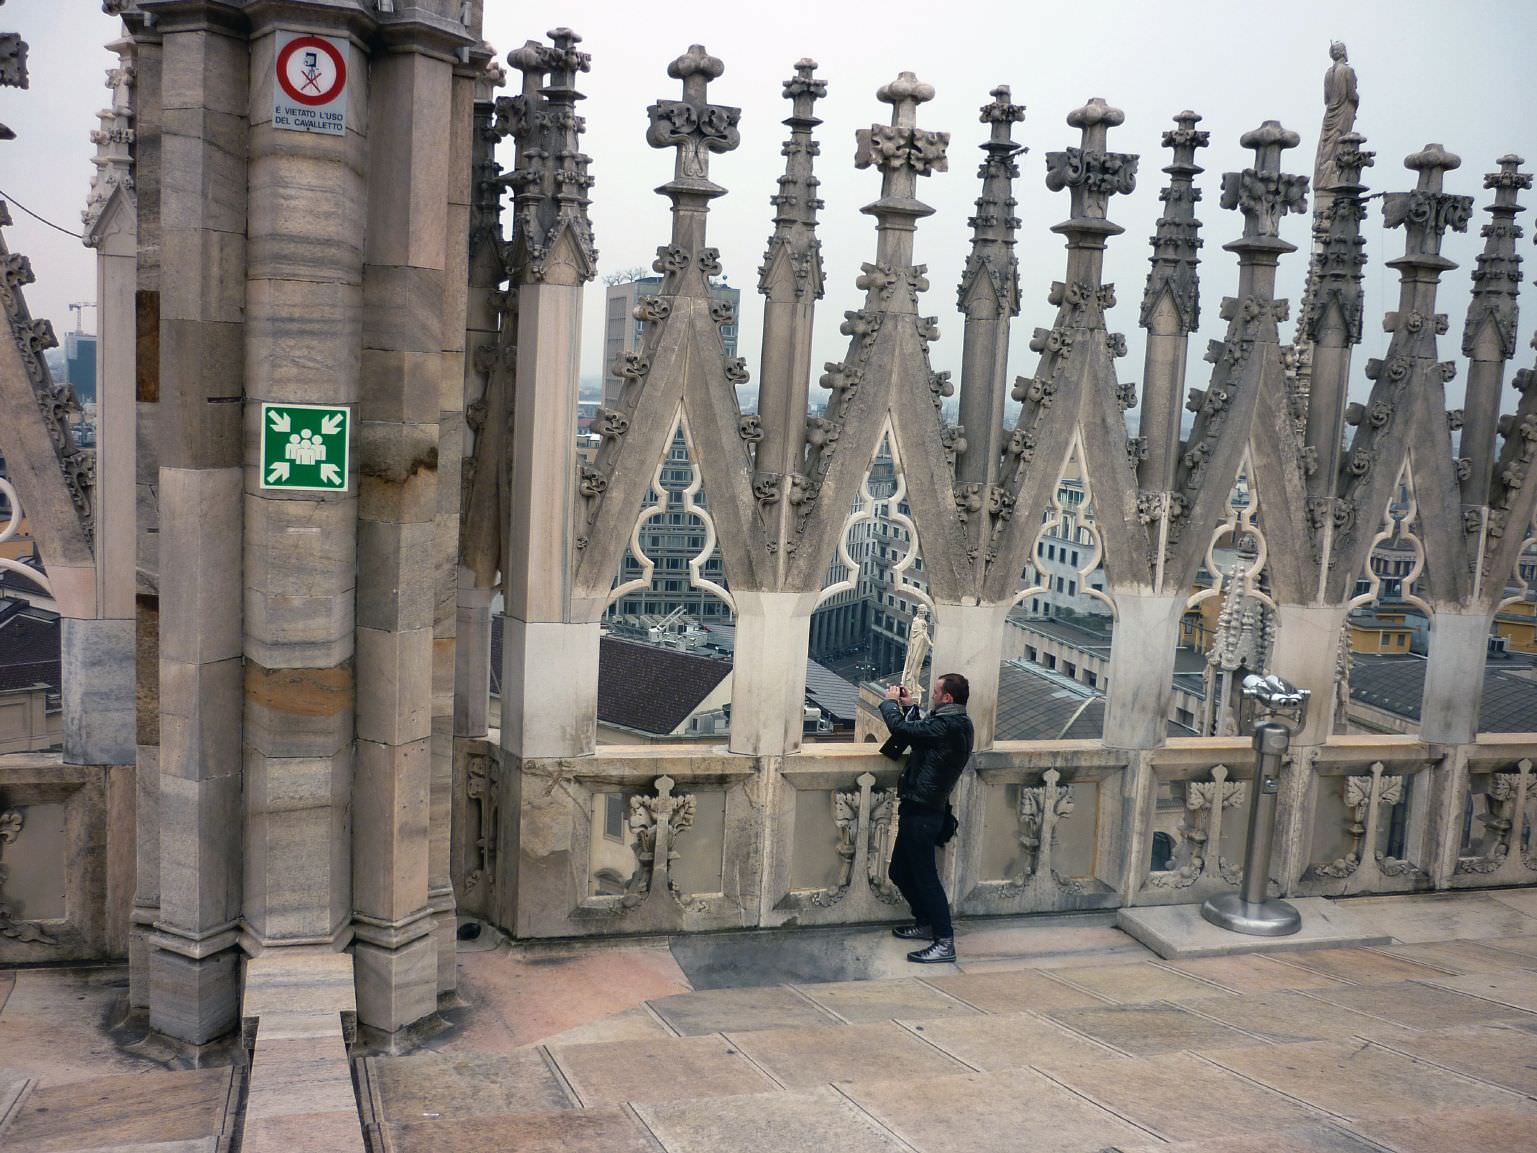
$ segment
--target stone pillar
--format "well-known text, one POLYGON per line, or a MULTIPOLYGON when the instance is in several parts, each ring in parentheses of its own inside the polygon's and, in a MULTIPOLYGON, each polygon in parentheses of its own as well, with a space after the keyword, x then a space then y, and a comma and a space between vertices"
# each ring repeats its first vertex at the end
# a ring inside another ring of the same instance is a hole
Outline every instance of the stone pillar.
MULTIPOLYGON (((347 941, 351 896, 349 795, 353 778, 353 680, 358 438, 353 431, 345 489, 339 492, 263 489, 260 449, 261 402, 356 406, 359 392, 358 352, 368 112, 367 57, 354 43, 345 55, 349 77, 346 133, 339 137, 278 129, 273 123, 277 24, 268 10, 251 29, 250 218, 247 280, 245 542, 245 915, 249 949, 313 945, 342 946, 347 941)), ((349 27, 338 19, 304 23, 304 30, 345 38, 349 27)))
POLYGON ((1296 605, 1283 603, 1278 606, 1275 641, 1270 661, 1270 671, 1310 693, 1307 722, 1291 739, 1294 746, 1320 745, 1326 742, 1333 728, 1339 670, 1338 666, 1342 634, 1348 609, 1343 605, 1296 605))
POLYGON ((1431 622, 1429 648, 1421 707, 1421 738, 1433 744, 1466 744, 1476 740, 1481 703, 1491 614, 1481 607, 1466 611, 1437 607, 1431 622))
POLYGON ((996 722, 997 697, 1004 631, 1011 604, 967 604, 937 602, 930 680, 948 672, 957 672, 966 676, 970 686, 968 709, 974 728, 974 749, 981 752, 992 747, 996 722))
POLYGON ((732 678, 732 710, 729 746, 731 752, 759 756, 779 756, 797 752, 801 747, 811 612, 818 593, 738 591, 734 594, 737 610, 737 653, 752 655, 734 662, 732 678))
POLYGON ((204 1043, 235 1027, 238 1009, 241 842, 242 757, 241 677, 241 434, 246 302, 248 48, 235 17, 222 5, 194 3, 161 16, 160 240, 164 263, 178 271, 164 281, 159 301, 160 388, 159 482, 161 594, 173 610, 161 615, 159 637, 160 756, 159 837, 160 907, 149 958, 150 1026, 183 1042, 204 1043))
POLYGON ((1103 740, 1107 747, 1132 750, 1156 748, 1164 743, 1167 732, 1167 718, 1173 662, 1186 595, 1139 595, 1120 592, 1114 597, 1118 612, 1113 631, 1109 665, 1103 740))
MULTIPOLYGON (((435 912, 430 902, 436 578, 439 456, 447 342, 463 339, 462 311, 451 339, 444 331, 453 98, 452 65, 404 37, 372 61, 368 171, 394 175, 371 181, 367 191, 367 251, 364 275, 363 388, 359 409, 361 483, 358 509, 357 734, 353 849, 355 962, 360 1020, 389 1033, 435 1011, 439 980, 435 912)), ((447 884, 447 852, 442 853, 440 881, 447 884)), ((454 373, 453 393, 460 394, 463 375, 454 373)), ((452 637, 445 648, 451 676, 452 637)), ((449 505, 457 516, 457 491, 449 505)))

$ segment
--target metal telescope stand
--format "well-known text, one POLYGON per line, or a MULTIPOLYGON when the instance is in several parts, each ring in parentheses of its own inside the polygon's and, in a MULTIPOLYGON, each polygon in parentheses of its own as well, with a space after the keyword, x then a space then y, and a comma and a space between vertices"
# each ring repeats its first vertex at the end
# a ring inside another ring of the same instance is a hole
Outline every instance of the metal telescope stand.
POLYGON ((1230 931, 1262 936, 1287 936, 1301 929, 1301 916, 1291 904, 1267 896, 1282 764, 1294 730, 1277 718, 1285 717, 1299 727, 1305 722, 1309 693, 1275 676, 1248 675, 1243 681, 1239 716, 1245 727, 1253 722, 1253 742, 1257 757, 1249 818, 1245 865, 1241 890, 1211 897, 1202 904, 1201 913, 1206 921, 1230 931))

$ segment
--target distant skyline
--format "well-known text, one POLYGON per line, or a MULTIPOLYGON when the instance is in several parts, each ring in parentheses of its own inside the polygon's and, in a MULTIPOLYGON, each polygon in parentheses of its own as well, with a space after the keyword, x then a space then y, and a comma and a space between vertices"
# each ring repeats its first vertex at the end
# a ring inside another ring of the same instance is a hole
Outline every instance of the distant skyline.
MULTIPOLYGON (((1456 355, 1485 203, 1482 176, 1510 151, 1537 165, 1537 93, 1530 84, 1531 46, 1537 43, 1537 5, 1518 0, 1328 3, 1312 0, 1268 8, 1205 0, 1172 6, 1105 0, 1089 9, 1022 3, 967 11, 899 0, 871 8, 782 0, 772 19, 727 6, 684 8, 665 20, 643 5, 487 0, 484 32, 502 61, 509 50, 562 24, 578 30, 594 67, 579 79, 594 177, 593 214, 601 273, 585 299, 582 377, 601 380, 603 274, 649 263, 669 232, 666 201, 651 191, 670 177, 671 159, 645 145, 646 105, 679 94, 666 66, 692 43, 702 43, 727 65, 710 98, 742 108, 740 149, 712 160, 712 177, 731 192, 713 204, 710 233, 731 283, 743 290, 741 349, 757 381, 762 299, 754 289, 767 236, 788 106, 779 89, 801 56, 816 58, 830 94, 817 105, 826 297, 818 306, 813 376, 848 347, 837 331, 843 312, 863 303, 853 281, 874 250, 873 222, 858 209, 878 197, 879 173, 853 169, 853 129, 889 117, 874 90, 904 69, 935 85, 938 97, 919 111, 920 126, 951 132, 949 171, 920 181, 919 194, 937 213, 919 224, 915 248, 933 286, 919 307, 941 321, 933 364, 959 375, 963 325, 954 296, 967 251, 982 128, 977 111, 1000 82, 1029 110, 1014 138, 1026 147, 1017 188, 1023 313, 1012 328, 1010 375, 1033 371, 1030 332, 1053 318, 1045 293, 1065 265, 1061 240, 1048 229, 1067 215, 1066 196, 1044 188, 1044 155, 1078 142, 1064 116, 1095 94, 1126 111, 1126 124, 1110 133, 1111 148, 1141 155, 1137 190, 1111 201, 1110 216, 1127 231, 1111 241, 1104 274, 1119 287, 1110 326, 1126 333, 1131 354, 1117 365, 1121 379, 1141 383, 1142 334, 1136 320, 1168 154, 1159 138, 1183 107, 1202 113, 1212 146, 1202 151, 1202 327, 1193 337, 1189 387, 1205 382, 1204 345, 1224 332, 1217 304, 1236 287, 1236 260, 1220 246, 1239 235, 1241 219, 1218 206, 1220 174, 1250 163, 1237 137, 1266 119, 1278 119, 1303 139, 1283 160, 1287 171, 1311 174, 1330 40, 1344 40, 1358 74, 1361 105, 1356 125, 1378 157, 1364 178, 1375 192, 1412 187, 1401 158, 1434 140, 1464 159, 1446 188, 1474 196, 1477 212, 1467 235, 1447 237, 1446 253, 1461 266, 1445 277, 1441 300, 1452 325, 1442 355, 1456 355)), ((30 41, 31 91, 0 90, 0 117, 19 137, 0 146, 0 187, 22 204, 77 232, 91 174, 89 133, 109 95, 101 80, 115 58, 101 46, 118 32, 95 0, 14 1, 0 10, 0 24, 30 41)), ((33 310, 62 332, 73 325, 68 303, 95 298, 93 253, 15 210, 10 245, 31 257, 39 281, 27 291, 33 310)), ((1402 252, 1402 233, 1385 231, 1377 202, 1367 222, 1366 334, 1355 363, 1355 393, 1364 392, 1363 364, 1387 347, 1380 316, 1396 305, 1396 277, 1383 263, 1402 252)), ((1310 217, 1287 219, 1282 236, 1303 250, 1283 261, 1278 292, 1297 303, 1305 269, 1310 217)), ((1528 365, 1537 304, 1525 285, 1518 365, 1528 365)), ((1527 279, 1537 265, 1527 215, 1527 279)), ((1460 403, 1460 375, 1448 399, 1460 403)))

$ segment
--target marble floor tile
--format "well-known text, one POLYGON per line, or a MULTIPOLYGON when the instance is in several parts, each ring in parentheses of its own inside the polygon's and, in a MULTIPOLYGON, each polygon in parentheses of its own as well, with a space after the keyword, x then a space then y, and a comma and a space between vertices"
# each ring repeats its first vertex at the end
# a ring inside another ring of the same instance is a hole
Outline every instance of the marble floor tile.
POLYGON ((1053 1074, 1056 1080, 1121 1117, 1145 1127, 1170 1141, 1220 1137, 1239 1131, 1262 1132, 1324 1121, 1318 1113, 1189 1053, 1171 1053, 1154 1060, 1094 1062, 1053 1074))
POLYGON ((528 1113, 571 1108, 573 1104, 554 1071, 538 1049, 506 1054, 421 1053, 400 1057, 369 1057, 364 1060, 364 1072, 377 1120, 406 1123, 444 1118, 528 1113))
POLYGON ((1258 1036, 1269 1042, 1280 1044, 1320 1040, 1342 1040, 1353 1037, 1377 1038, 1407 1035, 1409 1030, 1399 1025, 1312 998, 1296 991, 1281 992, 1236 998, 1217 998, 1183 1003, 1183 1007, 1258 1036))
POLYGON ((727 1035, 727 1039, 780 1083, 791 1089, 810 1088, 826 1083, 945 1076, 974 1071, 893 1021, 806 1029, 775 1029, 727 1035))
POLYGON ((1066 968, 1054 970, 1052 976, 1120 1004, 1131 1004, 1167 1000, 1180 1000, 1223 995, 1226 990, 1214 984, 1147 962, 1126 964, 1066 968))
POLYGON ((1466 1110, 1366 1120, 1358 1126, 1363 1134, 1397 1153, 1516 1153, 1537 1147, 1537 1112, 1525 1109, 1492 1109, 1466 1110))
MULTIPOLYGON (((1398 984, 1341 988, 1337 990, 1315 991, 1312 995, 1324 1001, 1388 1020, 1412 1029, 1438 1029, 1522 1015, 1521 1011, 1506 1005, 1473 997, 1437 986, 1415 982, 1405 982, 1398 984)), ((1537 973, 1531 974, 1533 991, 1537 994, 1537 973)))
POLYGON ((1252 1133, 1194 1141, 1121 1148, 1117 1153, 1383 1153, 1382 1146, 1337 1125, 1320 1123, 1260 1134, 1252 1133))
POLYGON ((1393 957, 1366 948, 1344 947, 1272 955, 1278 963, 1301 967, 1310 971, 1358 984, 1385 984, 1444 975, 1440 970, 1393 957))
POLYGON ((1166 968, 1216 984, 1226 991, 1242 994, 1260 994, 1288 990, 1337 987, 1340 983, 1337 979, 1292 965, 1285 965, 1265 955, 1253 954, 1237 954, 1163 962, 1166 968))
POLYGON ((951 1016, 975 1016, 978 1010, 914 978, 835 983, 799 986, 800 991, 824 1008, 853 1023, 894 1019, 921 1020, 951 1016))
POLYGON ((474 1117, 405 1123, 391 1122, 379 1127, 381 1153, 506 1153, 659 1153, 660 1146, 629 1108, 610 1107, 516 1116, 474 1117))
POLYGON ((1392 956, 1444 970, 1453 975, 1484 972, 1512 972, 1537 968, 1537 957, 1528 958, 1493 946, 1497 943, 1497 939, 1486 941, 1451 941, 1379 946, 1380 951, 1392 956))
POLYGON ((1003 1013, 1027 1010, 1046 1010, 1106 1004, 1107 998, 1081 990, 1033 969, 1018 969, 987 972, 973 972, 934 978, 924 982, 985 1012, 1003 1013))
POLYGON ((1500 890, 1488 892, 1485 896, 1508 906, 1529 917, 1537 918, 1537 889, 1529 886, 1524 888, 1500 890))
POLYGON ((1049 1073, 1068 1065, 1114 1058, 1125 1059, 1114 1051, 1069 1031, 1056 1023, 1030 1013, 1009 1013, 977 1018, 960 1018, 929 1021, 911 1025, 923 1038, 969 1065, 985 1072, 1032 1065, 1049 1073))
POLYGON ((1035 1072, 1017 1069, 994 1073, 931 1080, 858 1083, 842 1088, 849 1097, 920 1153, 996 1153, 1011 1147, 1036 1153, 1096 1153, 1107 1148, 1148 1142, 1150 1135, 1035 1072))
POLYGON ((811 1091, 693 1101, 676 1101, 636 1106, 637 1113, 669 1153, 765 1153, 822 1153, 831 1149, 843 1153, 904 1153, 902 1144, 872 1118, 829 1087, 811 1091))
POLYGON ((1471 994, 1531 1012, 1537 1012, 1537 970, 1528 972, 1503 974, 1474 974, 1452 977, 1436 977, 1433 982, 1438 986, 1471 994))
POLYGON ((730 1030, 734 1032, 752 1030, 838 1024, 838 1020, 789 986, 770 986, 709 990, 678 995, 649 1002, 650 1008, 680 1035, 699 1035, 730 1030))
POLYGON ((1537 1018, 1531 1021, 1499 1022, 1411 1034, 1382 1043, 1393 1049, 1457 1071, 1471 1077, 1505 1087, 1537 1099, 1537 1018))
POLYGON ((1482 943, 1488 947, 1497 949, 1506 953, 1511 953, 1530 960, 1526 967, 1537 967, 1537 936, 1487 938, 1482 943))
POLYGON ((1472 1080, 1367 1042, 1311 1042, 1258 1049, 1248 1048, 1207 1054, 1211 1059, 1258 1082, 1321 1109, 1354 1122, 1362 1118, 1386 1118, 1453 1109, 1512 1109, 1524 1101, 1519 1095, 1472 1080))
POLYGON ((367 1153, 357 1112, 351 1110, 338 1112, 297 1114, 248 1120, 244 1127, 241 1148, 242 1153, 295 1153, 299 1150, 322 1149, 329 1153, 367 1153))
POLYGON ((551 1048, 551 1054, 585 1107, 693 1098, 750 1094, 777 1089, 777 1085, 748 1061, 733 1044, 717 1034, 646 1041, 629 1041, 551 1048))
POLYGON ((9 1153, 53 1153, 97 1146, 187 1140, 220 1134, 223 1125, 233 1072, 229 1067, 208 1069, 147 1072, 35 1088, 25 1100, 4 1137, 3 1148, 9 1153))
POLYGON ((1350 907, 1400 942, 1411 943, 1458 939, 1477 939, 1500 936, 1537 934, 1537 915, 1530 916, 1495 898, 1477 894, 1447 892, 1404 896, 1354 898, 1349 903, 1350 907))
POLYGON ((1074 1030, 1134 1056, 1143 1056, 1185 1049, 1193 1050, 1227 1048, 1263 1042, 1225 1025, 1191 1013, 1170 1002, 1055 1011, 1046 1016, 1074 1030))

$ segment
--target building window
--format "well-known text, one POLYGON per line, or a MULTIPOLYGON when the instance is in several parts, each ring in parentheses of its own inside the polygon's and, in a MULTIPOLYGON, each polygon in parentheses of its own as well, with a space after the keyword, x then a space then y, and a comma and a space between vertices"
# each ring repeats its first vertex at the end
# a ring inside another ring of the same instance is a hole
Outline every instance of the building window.
POLYGON ((604 825, 603 831, 605 838, 622 843, 624 839, 624 818, 625 806, 623 794, 615 793, 605 794, 604 825))

